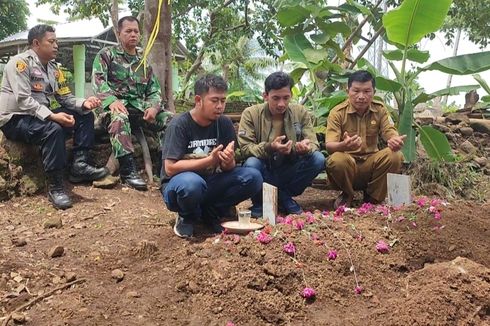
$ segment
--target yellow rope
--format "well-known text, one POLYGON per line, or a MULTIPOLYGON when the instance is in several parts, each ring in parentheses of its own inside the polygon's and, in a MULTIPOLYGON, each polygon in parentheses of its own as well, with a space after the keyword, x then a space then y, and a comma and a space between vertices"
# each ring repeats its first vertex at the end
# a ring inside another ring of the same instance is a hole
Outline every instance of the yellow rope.
MULTIPOLYGON (((147 58, 153 46, 155 41, 157 38, 160 28, 160 22, 161 8, 163 4, 163 0, 159 0, 158 5, 158 9, 157 13, 156 20, 151 33, 148 39, 148 41, 144 50, 142 59, 140 63, 137 67, 136 70, 138 70, 143 64, 144 70, 144 74, 146 75, 147 62, 147 58)), ((171 0, 168 0, 169 5, 171 0)))

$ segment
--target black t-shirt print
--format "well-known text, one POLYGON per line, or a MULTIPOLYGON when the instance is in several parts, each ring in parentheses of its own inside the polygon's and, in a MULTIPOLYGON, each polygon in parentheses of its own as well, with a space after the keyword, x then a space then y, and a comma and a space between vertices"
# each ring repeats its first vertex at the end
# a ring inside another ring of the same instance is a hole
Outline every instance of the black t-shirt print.
MULTIPOLYGON (((227 116, 222 116, 208 126, 204 127, 197 124, 192 118, 190 113, 186 112, 171 121, 165 133, 165 139, 162 151, 162 159, 163 163, 162 176, 162 182, 170 180, 164 173, 164 163, 166 159, 178 160, 185 159, 194 159, 208 156, 215 147, 221 144, 225 147, 232 141, 235 141, 236 136, 232 121, 227 116)), ((203 171, 199 174, 205 175, 209 174, 209 171, 203 171)))

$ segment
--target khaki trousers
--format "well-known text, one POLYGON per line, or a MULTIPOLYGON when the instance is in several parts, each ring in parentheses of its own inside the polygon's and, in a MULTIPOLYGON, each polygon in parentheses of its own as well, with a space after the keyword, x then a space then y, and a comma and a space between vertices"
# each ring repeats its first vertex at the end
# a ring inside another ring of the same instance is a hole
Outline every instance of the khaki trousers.
POLYGON ((363 190, 376 201, 381 202, 385 200, 387 193, 387 173, 399 173, 403 160, 403 154, 400 152, 393 152, 390 148, 386 148, 377 152, 364 157, 366 159, 355 159, 352 155, 342 152, 336 152, 329 156, 327 162, 327 172, 330 182, 340 190, 353 197, 355 190, 363 190))

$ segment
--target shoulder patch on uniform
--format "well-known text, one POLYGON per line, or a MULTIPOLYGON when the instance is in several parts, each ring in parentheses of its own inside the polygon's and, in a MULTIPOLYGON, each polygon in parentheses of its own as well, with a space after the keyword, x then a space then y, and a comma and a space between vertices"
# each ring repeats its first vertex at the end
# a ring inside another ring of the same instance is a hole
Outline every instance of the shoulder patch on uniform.
POLYGON ((17 60, 16 64, 16 68, 17 72, 21 73, 25 71, 27 67, 27 65, 25 61, 21 60, 17 60))
POLYGON ((72 92, 71 91, 69 88, 70 87, 65 86, 58 89, 57 93, 60 95, 66 95, 72 92))
POLYGON ((239 130, 238 133, 238 135, 243 136, 247 135, 246 134, 246 130, 239 130))

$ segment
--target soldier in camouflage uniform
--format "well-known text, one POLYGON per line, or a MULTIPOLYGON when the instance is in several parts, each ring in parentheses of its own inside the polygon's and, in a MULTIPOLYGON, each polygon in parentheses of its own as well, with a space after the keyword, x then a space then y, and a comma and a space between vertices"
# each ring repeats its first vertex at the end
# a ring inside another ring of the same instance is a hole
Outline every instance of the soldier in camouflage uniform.
POLYGON ((29 30, 28 37, 29 50, 13 57, 6 65, 0 91, 0 128, 8 139, 36 145, 40 145, 44 170, 48 178, 48 198, 56 208, 65 209, 72 206, 72 202, 64 190, 63 181, 64 168, 66 163, 65 135, 73 132, 74 136, 73 146, 74 158, 70 171, 70 181, 77 182, 97 180, 105 176, 108 171, 103 168, 96 168, 88 163, 88 150, 93 147, 94 139, 94 116, 91 110, 99 106, 101 101, 94 97, 86 99, 77 99, 71 94, 62 71, 54 60, 58 51, 58 47, 54 28, 47 25, 38 25, 29 30))
POLYGON ((119 46, 103 48, 94 59, 92 78, 94 92, 101 101, 103 109, 111 113, 111 121, 109 128, 110 139, 115 157, 120 161, 120 173, 122 181, 132 187, 139 190, 146 190, 147 186, 145 181, 139 176, 133 156, 134 149, 131 138, 131 127, 130 122, 136 122, 145 127, 157 132, 163 130, 171 113, 163 111, 160 85, 150 66, 143 67, 141 63, 141 57, 136 48, 140 39, 139 22, 135 17, 127 16, 120 19, 118 23, 118 35, 120 42, 119 46))

